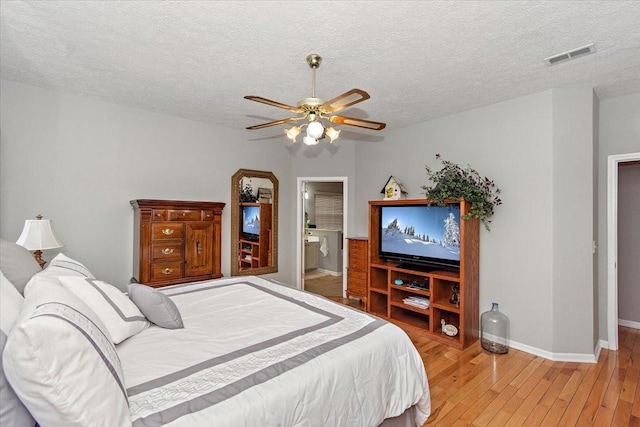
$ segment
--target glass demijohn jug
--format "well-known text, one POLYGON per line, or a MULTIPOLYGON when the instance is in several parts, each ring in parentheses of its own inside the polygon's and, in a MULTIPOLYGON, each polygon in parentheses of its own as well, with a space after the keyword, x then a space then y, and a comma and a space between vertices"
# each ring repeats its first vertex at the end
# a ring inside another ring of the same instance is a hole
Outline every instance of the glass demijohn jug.
POLYGON ((492 304, 492 309, 486 312, 481 315, 481 346, 486 350, 493 353, 503 354, 508 353, 509 347, 508 333, 509 331, 509 318, 498 310, 498 303, 494 302, 492 304))

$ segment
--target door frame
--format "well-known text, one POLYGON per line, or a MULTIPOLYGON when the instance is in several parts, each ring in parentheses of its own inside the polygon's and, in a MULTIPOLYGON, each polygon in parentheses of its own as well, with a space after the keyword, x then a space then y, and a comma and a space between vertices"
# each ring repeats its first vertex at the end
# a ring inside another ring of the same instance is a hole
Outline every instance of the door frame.
POLYGON ((640 160, 640 152, 608 156, 608 165, 607 172, 608 176, 607 185, 607 307, 607 321, 608 349, 613 350, 618 350, 618 276, 617 272, 618 250, 618 172, 619 164, 624 162, 640 160))
POLYGON ((304 191, 307 183, 314 182, 342 182, 343 200, 342 251, 343 260, 342 265, 342 276, 343 296, 346 289, 346 276, 347 254, 346 247, 344 243, 347 235, 348 201, 348 177, 344 176, 339 176, 335 177, 297 177, 296 206, 296 232, 295 236, 296 244, 296 287, 303 290, 304 282, 304 239, 305 235, 304 220, 304 191))

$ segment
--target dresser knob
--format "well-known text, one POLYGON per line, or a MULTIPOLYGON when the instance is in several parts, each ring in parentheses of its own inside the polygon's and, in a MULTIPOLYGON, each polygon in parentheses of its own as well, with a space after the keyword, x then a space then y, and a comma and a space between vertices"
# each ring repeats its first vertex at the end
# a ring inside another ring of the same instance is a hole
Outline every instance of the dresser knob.
POLYGON ((162 251, 163 254, 168 255, 172 254, 174 251, 174 249, 172 248, 164 248, 162 251))
POLYGON ((165 235, 169 235, 173 234, 174 230, 169 228, 165 228, 167 229, 163 229, 162 232, 165 235))
POLYGON ((173 269, 171 268, 166 268, 162 270, 162 273, 166 275, 168 275, 172 273, 173 271, 173 269))

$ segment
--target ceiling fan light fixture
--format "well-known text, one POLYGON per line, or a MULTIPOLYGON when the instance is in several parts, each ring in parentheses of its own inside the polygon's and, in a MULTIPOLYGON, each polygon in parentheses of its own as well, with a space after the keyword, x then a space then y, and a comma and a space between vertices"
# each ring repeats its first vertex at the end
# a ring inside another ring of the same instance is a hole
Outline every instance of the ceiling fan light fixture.
POLYGON ((316 121, 313 121, 308 125, 307 130, 307 136, 308 136, 317 140, 317 139, 321 138, 324 132, 325 131, 323 126, 320 122, 316 121))
POLYGON ((285 129, 284 132, 290 140, 291 140, 295 143, 296 142, 296 138, 301 132, 301 128, 297 126, 293 126, 293 127, 289 129, 285 129))
POLYGON ((304 136, 303 141, 303 143, 310 146, 318 144, 319 140, 310 136, 306 135, 308 136, 304 136))
POLYGON ((332 143, 339 137, 340 131, 341 130, 337 130, 331 127, 327 127, 325 130, 326 136, 329 137, 330 141, 330 143, 332 143))
POLYGON ((286 110, 298 115, 295 116, 247 127, 247 129, 253 130, 305 120, 305 123, 298 126, 294 126, 284 131, 288 138, 295 142, 298 135, 304 130, 303 142, 307 145, 315 145, 326 136, 333 142, 339 137, 340 131, 331 127, 327 127, 322 123, 327 121, 334 124, 353 126, 378 131, 385 128, 385 123, 344 116, 334 114, 370 98, 369 94, 363 90, 354 88, 328 101, 316 97, 315 84, 316 70, 320 65, 322 58, 316 54, 312 54, 307 57, 307 62, 312 70, 312 86, 311 97, 302 98, 295 106, 252 95, 243 98, 286 110))

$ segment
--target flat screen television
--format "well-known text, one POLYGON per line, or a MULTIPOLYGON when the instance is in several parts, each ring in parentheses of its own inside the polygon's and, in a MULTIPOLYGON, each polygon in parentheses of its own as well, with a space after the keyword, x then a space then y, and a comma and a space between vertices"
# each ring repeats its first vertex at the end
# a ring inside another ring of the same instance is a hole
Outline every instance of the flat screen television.
POLYGON ((400 261, 402 267, 413 270, 424 271, 440 269, 459 270, 460 262, 460 204, 452 204, 444 206, 426 205, 411 205, 381 206, 379 234, 379 258, 391 261, 400 261))
POLYGON ((248 240, 258 241, 260 233, 260 206, 242 206, 242 237, 248 240))

